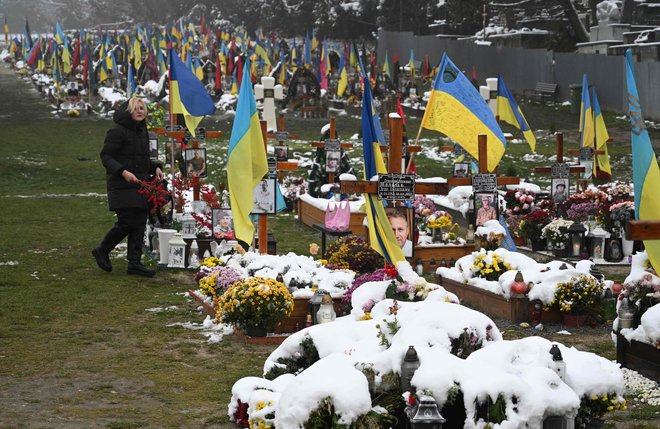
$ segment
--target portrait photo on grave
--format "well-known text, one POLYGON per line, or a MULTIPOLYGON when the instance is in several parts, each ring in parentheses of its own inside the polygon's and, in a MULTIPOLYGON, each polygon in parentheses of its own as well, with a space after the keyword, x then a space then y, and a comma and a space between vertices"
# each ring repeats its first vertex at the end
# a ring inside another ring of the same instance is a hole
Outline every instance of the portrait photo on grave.
POLYGON ((157 138, 150 135, 149 142, 149 155, 152 160, 157 160, 158 158, 158 142, 157 138))
POLYGON ((222 240, 236 240, 234 228, 232 212, 230 208, 212 208, 213 237, 222 240))
POLYGON ((172 164, 171 158, 172 154, 172 143, 174 143, 174 159, 182 164, 184 163, 182 151, 182 143, 170 140, 166 142, 165 146, 166 156, 166 164, 172 164))
POLYGON ((565 201, 568 197, 569 193, 569 178, 552 178, 551 183, 551 191, 552 199, 556 202, 561 202, 565 201))
POLYGON ((475 225, 480 226, 490 220, 498 219, 498 193, 474 193, 474 205, 476 216, 475 225))
POLYGON ((282 145, 280 146, 275 146, 275 156, 277 161, 280 162, 284 162, 288 161, 288 146, 282 145))
POLYGON ((332 150, 326 152, 326 172, 331 173, 335 173, 338 171, 341 157, 341 151, 332 150))
POLYGON ((414 213, 412 208, 386 208, 385 211, 399 246, 403 250, 404 257, 409 258, 413 257, 414 251, 413 239, 414 235, 413 227, 414 223, 414 213))
POLYGON ((275 214, 276 195, 275 190, 276 182, 276 178, 265 177, 254 189, 253 194, 253 204, 254 204, 252 212, 254 214, 275 214))
POLYGON ((206 166, 206 149, 200 148, 187 148, 185 152, 186 164, 186 171, 188 177, 207 177, 206 166))
POLYGON ((581 175, 582 180, 583 179, 591 179, 593 176, 594 163, 593 160, 579 160, 580 166, 584 166, 585 170, 581 175))
POLYGON ((454 166, 454 172, 453 176, 457 178, 461 178, 468 177, 470 174, 470 164, 468 163, 455 163, 454 166))

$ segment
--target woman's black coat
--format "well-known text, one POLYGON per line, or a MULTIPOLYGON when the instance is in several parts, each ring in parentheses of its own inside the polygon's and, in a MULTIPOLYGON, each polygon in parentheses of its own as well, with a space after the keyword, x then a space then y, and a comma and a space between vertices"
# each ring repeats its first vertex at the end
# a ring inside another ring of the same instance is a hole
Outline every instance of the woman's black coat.
POLYGON ((127 109, 127 103, 125 103, 114 112, 113 120, 117 125, 107 132, 103 148, 100 154, 101 160, 106 170, 107 190, 109 207, 111 211, 127 208, 139 208, 148 209, 146 197, 138 193, 139 188, 138 184, 126 182, 122 176, 122 172, 126 170, 132 173, 140 180, 150 180, 150 175, 155 174, 156 168, 162 168, 160 164, 151 160, 149 156, 149 139, 145 121, 137 122, 133 119, 127 109))

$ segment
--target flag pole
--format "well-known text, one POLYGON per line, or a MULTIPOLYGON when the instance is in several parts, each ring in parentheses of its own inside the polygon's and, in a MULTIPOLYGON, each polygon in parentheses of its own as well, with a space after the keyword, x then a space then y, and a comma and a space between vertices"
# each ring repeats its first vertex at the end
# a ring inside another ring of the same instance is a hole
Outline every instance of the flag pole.
MULTIPOLYGON (((407 166, 406 167, 405 173, 408 174, 410 173, 410 169, 411 169, 414 158, 415 152, 412 152, 407 166)), ((421 123, 415 139, 415 146, 419 145, 418 144, 418 142, 423 126, 422 128, 421 123)))

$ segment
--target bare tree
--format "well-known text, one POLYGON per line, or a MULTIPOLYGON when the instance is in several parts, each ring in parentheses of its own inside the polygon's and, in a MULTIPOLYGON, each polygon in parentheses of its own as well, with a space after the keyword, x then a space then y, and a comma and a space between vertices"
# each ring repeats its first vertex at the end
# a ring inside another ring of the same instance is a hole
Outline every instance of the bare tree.
POLYGON ((577 42, 583 43, 589 41, 589 37, 588 33, 579 18, 576 10, 571 0, 557 0, 558 4, 561 5, 567 18, 568 18, 570 24, 575 33, 576 38, 577 42))

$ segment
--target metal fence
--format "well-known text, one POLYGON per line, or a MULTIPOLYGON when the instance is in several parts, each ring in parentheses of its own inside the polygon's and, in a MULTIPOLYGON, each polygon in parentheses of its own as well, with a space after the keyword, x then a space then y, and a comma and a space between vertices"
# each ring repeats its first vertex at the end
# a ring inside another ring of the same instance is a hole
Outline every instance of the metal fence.
MULTIPOLYGON (((401 64, 406 63, 412 49, 416 60, 422 60, 428 54, 431 64, 437 65, 445 51, 457 66, 470 75, 473 66, 477 71, 478 79, 483 85, 487 77, 494 77, 501 73, 510 89, 516 95, 520 96, 525 89, 533 89, 537 82, 558 83, 558 97, 560 101, 571 100, 570 86, 575 85, 581 86, 583 73, 587 73, 590 86, 596 86, 599 101, 602 109, 622 114, 627 113, 628 105, 625 72, 625 57, 596 54, 558 53, 541 49, 530 49, 482 46, 470 41, 462 41, 445 39, 434 36, 415 36, 410 32, 391 32, 380 30, 377 49, 378 58, 384 58, 386 50, 390 59, 398 52, 401 64)), ((660 62, 643 61, 635 63, 636 80, 643 114, 646 119, 660 120, 660 62)))

